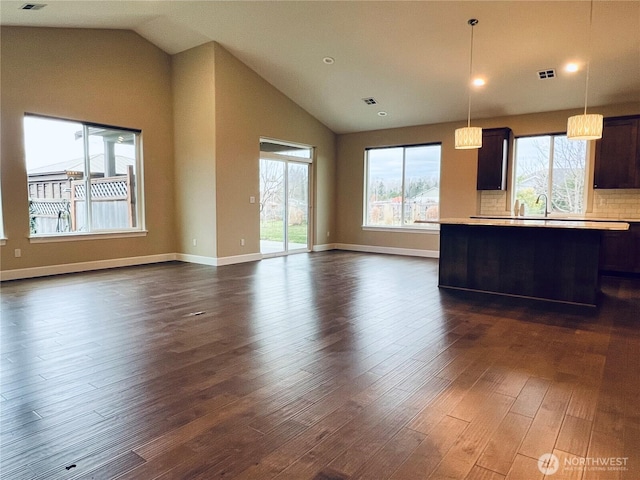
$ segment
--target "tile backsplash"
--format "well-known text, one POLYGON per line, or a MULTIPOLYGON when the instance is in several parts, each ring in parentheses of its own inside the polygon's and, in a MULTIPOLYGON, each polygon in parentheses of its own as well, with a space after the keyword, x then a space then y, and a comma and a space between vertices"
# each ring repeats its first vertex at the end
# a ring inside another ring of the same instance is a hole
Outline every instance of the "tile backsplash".
POLYGON ((481 191, 480 212, 481 215, 497 215, 499 216, 511 214, 513 212, 506 211, 507 191, 481 191))
POLYGON ((601 190, 597 189, 594 192, 592 211, 585 216, 606 218, 625 219, 640 219, 640 190, 636 189, 601 190))
MULTIPOLYGON (((597 189, 593 191, 593 201, 591 211, 586 213, 584 217, 599 218, 624 219, 640 219, 640 189, 615 189, 609 190, 597 189)), ((509 210, 506 210, 507 200, 507 191, 482 191, 480 199, 480 215, 509 215, 513 213, 509 210)))

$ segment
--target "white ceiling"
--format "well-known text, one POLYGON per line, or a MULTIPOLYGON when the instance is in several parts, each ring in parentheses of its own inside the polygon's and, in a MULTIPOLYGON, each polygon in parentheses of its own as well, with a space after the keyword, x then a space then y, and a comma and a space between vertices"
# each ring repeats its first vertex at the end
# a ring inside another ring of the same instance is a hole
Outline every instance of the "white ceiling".
MULTIPOLYGON (((474 31, 474 72, 487 78, 486 86, 472 90, 472 119, 584 107, 585 69, 571 75, 563 71, 564 63, 575 60, 584 68, 588 55, 589 1, 285 1, 103 1, 36 0, 48 6, 38 11, 20 10, 25 1, 0 0, 0 22, 4 25, 132 29, 171 55, 214 39, 256 72, 337 133, 463 120, 467 117, 467 92, 471 27, 466 22, 472 17, 480 20, 474 31), (556 68, 557 78, 539 81, 537 70, 556 68), (374 96, 379 105, 367 106, 361 99, 374 96), (322 63, 324 56, 336 58, 333 66, 322 63), (376 115, 381 110, 388 112, 386 118, 376 115)), ((590 107, 640 100, 640 1, 594 1, 589 102, 590 107)))

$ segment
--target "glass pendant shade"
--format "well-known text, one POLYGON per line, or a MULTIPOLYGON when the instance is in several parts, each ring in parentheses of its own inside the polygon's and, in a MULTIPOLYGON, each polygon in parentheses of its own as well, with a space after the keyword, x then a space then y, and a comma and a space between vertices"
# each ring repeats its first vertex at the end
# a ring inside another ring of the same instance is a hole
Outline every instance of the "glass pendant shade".
POLYGON ((569 117, 567 124, 567 138, 573 140, 594 140, 602 138, 603 124, 603 115, 597 114, 583 114, 569 117))
POLYGON ((455 130, 455 149, 473 149, 482 147, 482 128, 478 127, 463 127, 455 130))

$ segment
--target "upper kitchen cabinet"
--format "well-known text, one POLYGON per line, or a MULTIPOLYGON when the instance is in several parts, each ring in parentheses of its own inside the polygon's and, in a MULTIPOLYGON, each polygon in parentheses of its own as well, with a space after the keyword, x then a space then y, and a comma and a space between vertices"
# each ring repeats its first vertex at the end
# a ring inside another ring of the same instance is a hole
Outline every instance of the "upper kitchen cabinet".
POLYGON ((478 151, 477 190, 505 190, 509 147, 511 140, 511 128, 503 128, 483 129, 482 134, 482 146, 478 151))
POLYGON ((605 118, 602 138, 596 142, 594 178, 594 188, 607 189, 640 188, 640 115, 605 118))

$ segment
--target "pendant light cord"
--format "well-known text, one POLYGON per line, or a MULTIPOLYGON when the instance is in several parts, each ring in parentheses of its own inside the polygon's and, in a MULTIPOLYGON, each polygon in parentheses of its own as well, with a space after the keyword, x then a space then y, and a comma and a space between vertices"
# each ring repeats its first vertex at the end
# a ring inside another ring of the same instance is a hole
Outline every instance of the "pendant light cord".
POLYGON ((587 102, 590 70, 591 50, 592 38, 591 38, 593 10, 593 0, 591 0, 590 5, 589 27, 587 49, 588 47, 587 56, 586 81, 585 82, 585 100, 584 115, 588 114, 587 113, 587 102))
POLYGON ((468 84, 467 88, 468 92, 468 122, 467 127, 470 128, 470 122, 471 100, 471 82, 472 76, 473 54, 473 45, 474 31, 474 27, 479 21, 475 19, 472 19, 467 22, 471 27, 470 55, 468 84))

